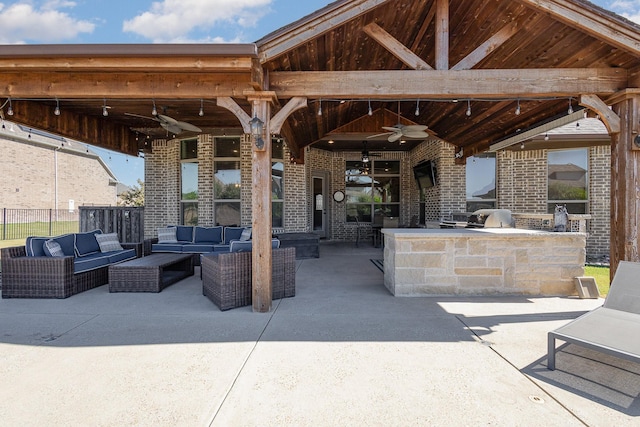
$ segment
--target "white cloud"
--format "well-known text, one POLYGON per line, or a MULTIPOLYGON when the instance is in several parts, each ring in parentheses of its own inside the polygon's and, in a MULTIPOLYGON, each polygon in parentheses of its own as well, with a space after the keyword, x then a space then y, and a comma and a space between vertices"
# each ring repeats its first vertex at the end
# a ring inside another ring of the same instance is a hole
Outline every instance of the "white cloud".
POLYGON ((615 0, 607 7, 614 12, 617 13, 633 22, 640 24, 640 0, 615 0))
MULTIPOLYGON (((256 25, 257 21, 269 12, 269 6, 273 0, 164 0, 160 2, 154 2, 149 10, 123 23, 123 31, 135 33, 153 41, 157 43, 180 42, 190 39, 189 33, 200 32, 207 35, 198 38, 219 42, 224 41, 238 40, 240 36, 233 34, 212 37, 208 35, 217 26, 232 26, 237 28, 236 32, 240 32, 242 28, 252 27, 256 25)), ((218 27, 217 32, 223 31, 218 27)))
POLYGON ((31 42, 52 43, 75 38, 80 33, 92 33, 96 25, 88 21, 76 19, 57 9, 75 7, 75 2, 59 0, 53 0, 46 2, 39 7, 31 3, 19 2, 7 6, 0 2, 0 43, 7 44, 13 44, 31 42))

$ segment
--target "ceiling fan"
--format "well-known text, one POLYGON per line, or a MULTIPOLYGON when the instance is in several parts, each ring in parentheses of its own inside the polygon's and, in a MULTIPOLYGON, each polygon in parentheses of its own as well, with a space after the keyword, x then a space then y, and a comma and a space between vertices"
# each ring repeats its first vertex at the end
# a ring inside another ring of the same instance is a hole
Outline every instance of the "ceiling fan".
POLYGON ((188 131, 200 133, 203 131, 200 128, 192 124, 182 121, 177 120, 171 117, 164 114, 158 114, 153 117, 144 116, 136 114, 130 113, 125 113, 125 115, 153 120, 159 122, 161 127, 174 134, 179 134, 185 131, 188 131))
POLYGON ((372 153, 369 152, 367 148, 367 142, 363 140, 363 149, 361 152, 361 161, 366 164, 370 162, 370 158, 373 157, 380 157, 380 154, 372 153))
POLYGON ((404 137, 411 138, 426 138, 430 135, 425 130, 429 127, 425 125, 404 125, 400 123, 400 102, 398 102, 398 124, 390 127, 384 126, 381 128, 387 131, 387 132, 370 136, 367 138, 375 138, 380 136, 389 135, 387 139, 390 142, 396 142, 404 137))

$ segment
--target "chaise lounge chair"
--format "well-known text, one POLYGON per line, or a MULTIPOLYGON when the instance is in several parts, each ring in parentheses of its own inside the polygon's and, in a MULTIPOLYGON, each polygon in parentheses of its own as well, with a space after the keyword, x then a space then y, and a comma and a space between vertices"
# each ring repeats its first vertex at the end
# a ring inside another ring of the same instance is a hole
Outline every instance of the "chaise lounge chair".
POLYGON ((640 275, 640 263, 621 261, 618 267, 604 305, 577 318, 566 325, 548 333, 548 370, 555 370, 555 340, 557 339, 632 361, 640 363, 640 342, 637 338, 640 334, 640 283, 638 279, 640 275))

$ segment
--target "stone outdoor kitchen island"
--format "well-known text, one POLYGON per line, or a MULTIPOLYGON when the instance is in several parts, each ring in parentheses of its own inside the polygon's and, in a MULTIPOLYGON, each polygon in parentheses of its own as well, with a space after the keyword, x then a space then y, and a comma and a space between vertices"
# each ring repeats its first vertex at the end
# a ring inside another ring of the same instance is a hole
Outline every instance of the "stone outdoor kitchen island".
POLYGON ((384 229, 385 246, 384 251, 384 284, 394 296, 461 295, 576 295, 574 277, 584 274, 586 233, 552 232, 507 228, 480 229, 384 229))

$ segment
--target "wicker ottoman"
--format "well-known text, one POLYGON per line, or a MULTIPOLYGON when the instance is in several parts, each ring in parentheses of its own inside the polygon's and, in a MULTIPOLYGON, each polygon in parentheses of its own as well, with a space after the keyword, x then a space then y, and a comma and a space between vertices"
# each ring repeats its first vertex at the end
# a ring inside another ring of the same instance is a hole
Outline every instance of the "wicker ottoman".
MULTIPOLYGON (((203 255, 201 261, 203 288, 203 294, 207 297, 223 311, 252 304, 252 252, 239 252, 237 253, 224 253, 203 255)), ((272 300, 295 296, 295 248, 272 249, 272 300)))

